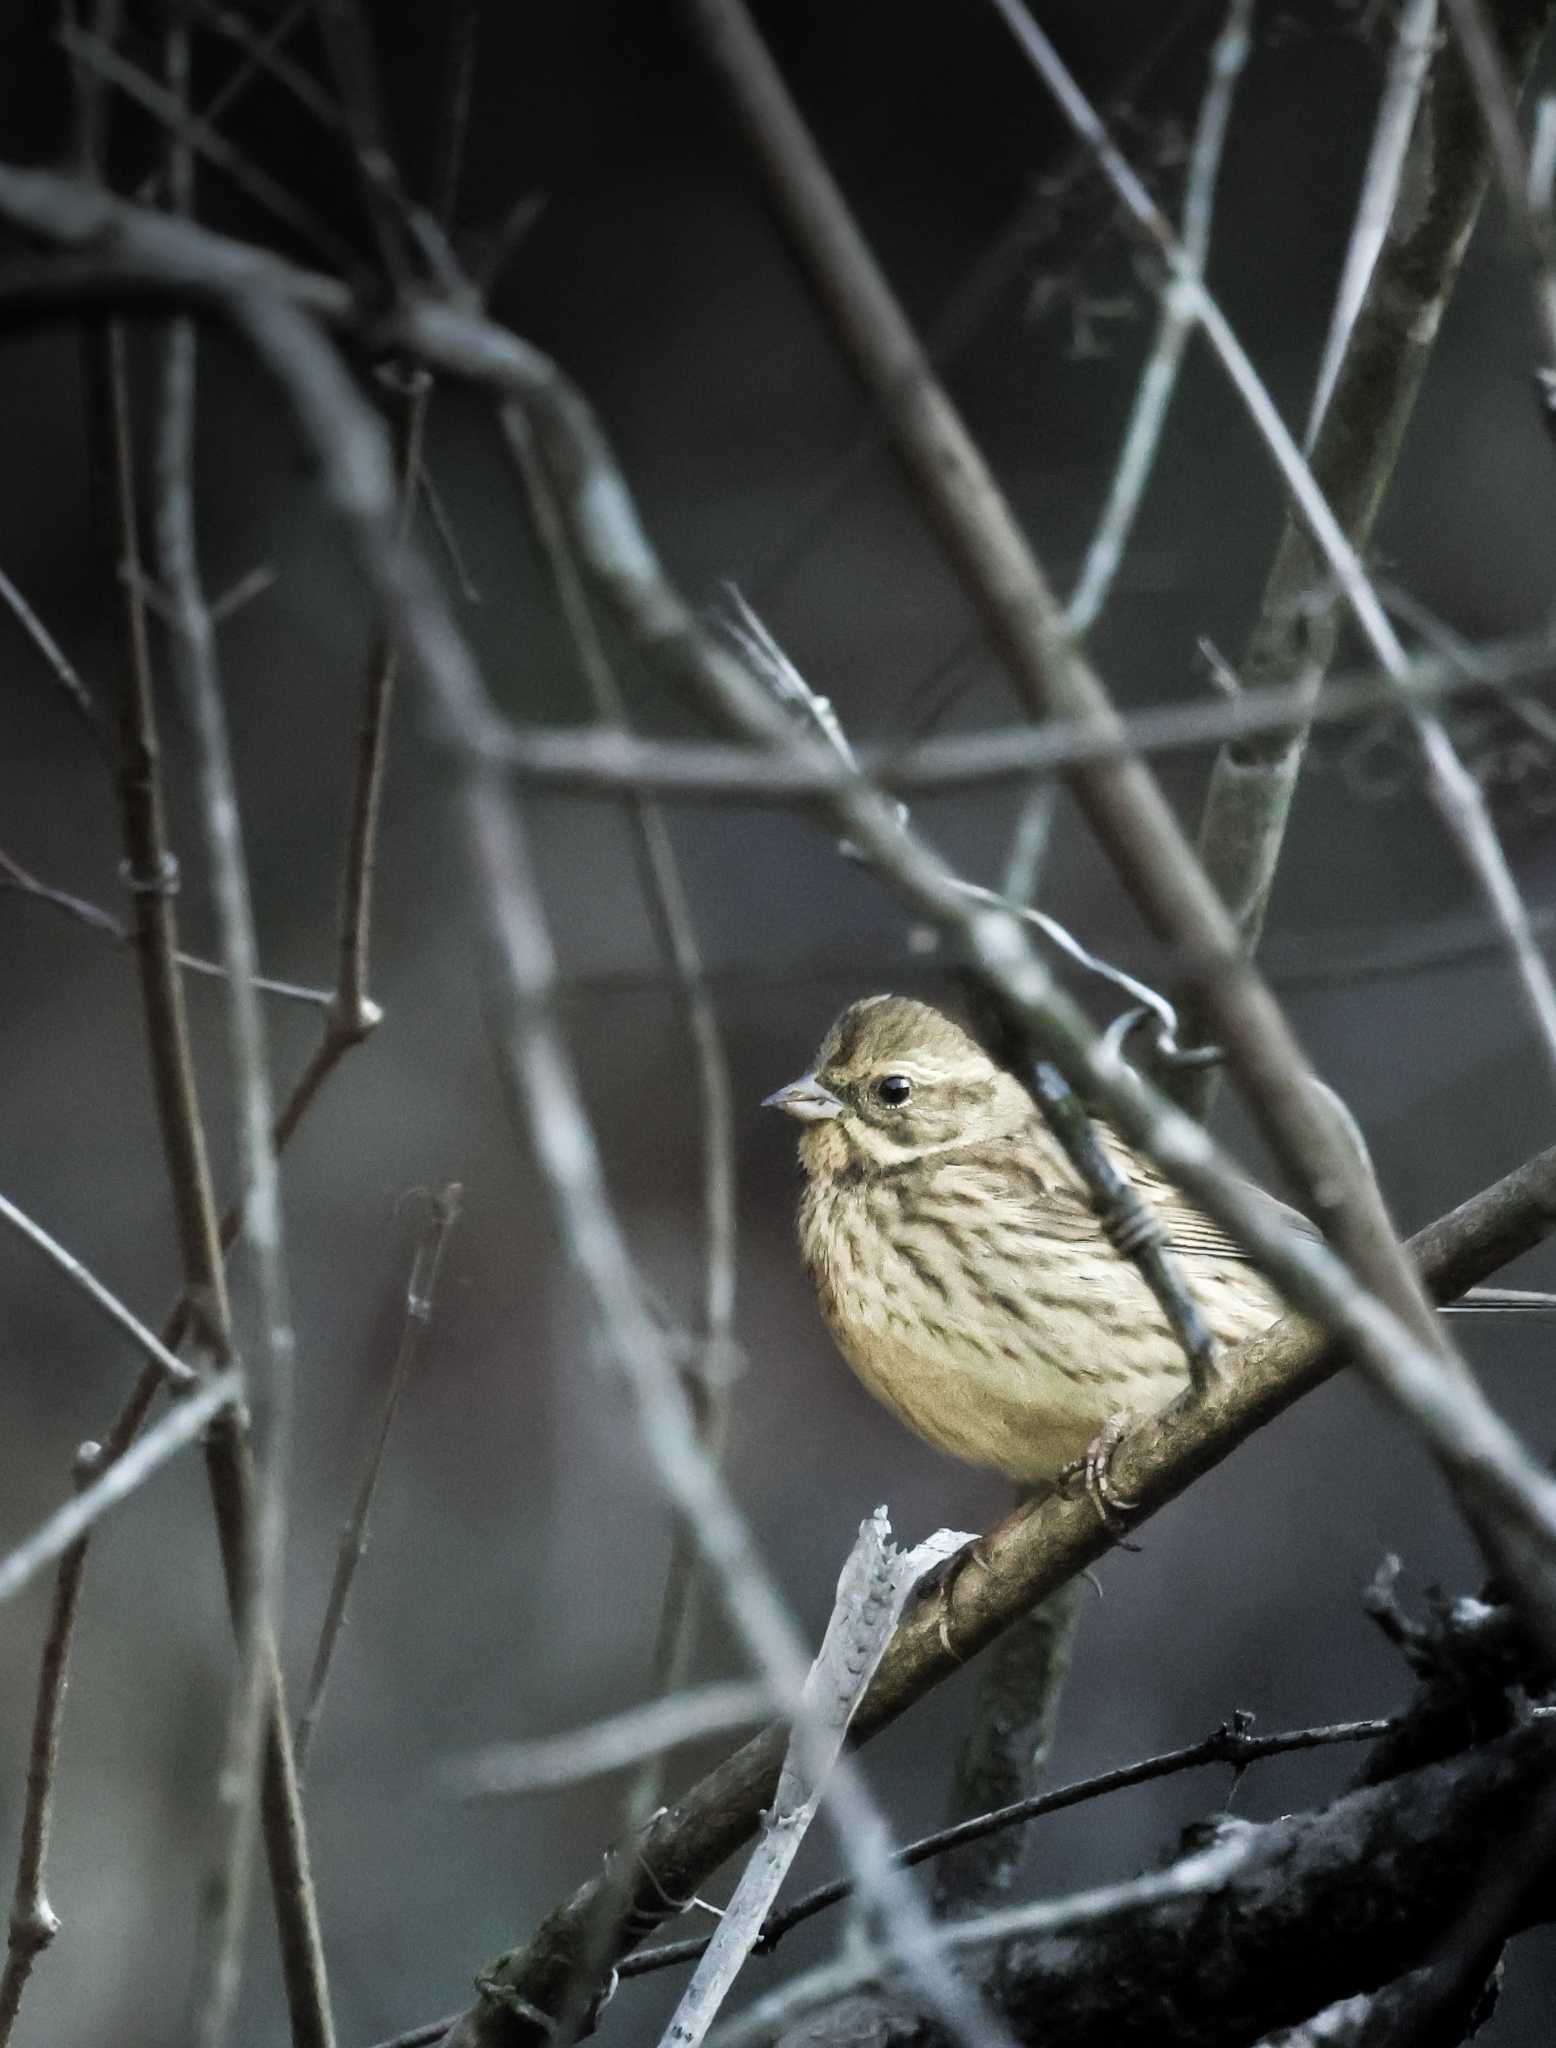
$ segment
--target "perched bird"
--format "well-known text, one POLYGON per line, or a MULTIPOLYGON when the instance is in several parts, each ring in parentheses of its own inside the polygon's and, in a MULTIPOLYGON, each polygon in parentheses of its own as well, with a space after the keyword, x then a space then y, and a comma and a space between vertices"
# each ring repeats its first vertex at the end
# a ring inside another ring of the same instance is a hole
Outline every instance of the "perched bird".
MULTIPOLYGON (((807 1180, 799 1211, 800 1246, 823 1313, 844 1356, 864 1385, 933 1446, 1029 1485, 1054 1480, 1084 1459, 1088 1475, 1106 1513, 1106 1455, 1129 1417, 1159 1410, 1188 1385, 1188 1363, 1145 1279, 1105 1236, 1087 1190, 1025 1088, 944 1014, 921 1002, 885 994, 852 1004, 830 1029, 810 1072, 765 1100, 803 1124, 798 1150, 807 1180)), ((1238 1246, 1103 1124, 1100 1139, 1161 1223, 1166 1243, 1216 1339, 1233 1345, 1265 1329, 1283 1312, 1279 1298, 1238 1246)), ((1550 1309, 1552 1297, 1489 1289, 1474 1306, 1550 1309)))

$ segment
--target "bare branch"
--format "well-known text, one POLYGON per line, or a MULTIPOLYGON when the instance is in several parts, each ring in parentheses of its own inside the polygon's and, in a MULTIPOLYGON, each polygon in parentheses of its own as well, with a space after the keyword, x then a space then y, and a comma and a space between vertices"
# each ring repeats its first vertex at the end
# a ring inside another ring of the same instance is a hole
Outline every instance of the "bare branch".
MULTIPOLYGON (((0 1974, 0 2048, 8 2048, 21 2002, 37 1956, 54 1940, 60 1925, 46 1894, 45 1876, 52 1821, 53 1796, 71 1646, 78 1609, 87 1540, 82 1535, 63 1552, 50 1605, 34 1705, 18 1853, 4 1969, 0 1974)), ((79 1491, 101 1470, 101 1447, 83 1444, 74 1461, 72 1479, 79 1491)))
POLYGON ((65 23, 60 30, 60 39, 73 57, 146 110, 172 135, 202 157, 322 258, 348 275, 361 267, 356 252, 320 216, 297 199, 215 129, 208 116, 190 114, 169 91, 94 36, 65 23))
POLYGON ((1312 454, 1395 212, 1411 136, 1437 37, 1437 0, 1408 0, 1401 10, 1379 107, 1352 234, 1349 242, 1303 443, 1305 453, 1312 454))
POLYGON ((57 641, 8 575, 0 569, 0 596, 46 664, 65 699, 86 727, 96 748, 102 751, 106 744, 101 713, 89 690, 57 641))
MULTIPOLYGON (((131 658, 119 686, 117 781, 154 1092, 178 1229, 188 1313, 173 1341, 190 1329, 202 1358, 225 1364, 230 1357, 230 1314, 180 975, 172 886, 177 870, 167 838, 143 594, 137 554, 138 515, 122 330, 115 324, 109 328, 105 377, 114 437, 113 461, 120 555, 136 571, 122 578, 131 658)), ((303 1820, 293 1771, 281 1680, 273 1637, 262 1628, 258 1648, 266 1699, 262 1814, 296 2048, 331 2048, 333 2037, 303 1820)), ((241 1636, 256 1531, 253 1462, 245 1431, 233 1413, 219 1413, 207 1439, 205 1453, 229 1600, 241 1636)), ((106 1443, 106 1458, 112 1466, 126 1455, 156 1387, 145 1375, 106 1443)))
MULTIPOLYGON (((627 798, 641 883, 661 952, 670 968, 697 1074, 702 1162, 703 1234, 702 1358, 686 1380, 701 1437, 716 1462, 722 1455, 733 1361, 732 1339, 737 1274, 734 1121, 730 1072, 681 868, 663 811, 649 798, 636 790, 627 798)), ((537 457, 523 411, 510 404, 500 414, 504 445, 520 475, 599 724, 609 730, 626 730, 626 706, 595 622, 549 480, 537 457)), ((683 1683, 694 1646, 699 1591, 695 1551, 685 1530, 675 1532, 666 1589, 657 1683, 672 1691, 683 1683)))
MULTIPOLYGON (((1403 694, 1428 708, 1479 689, 1519 681, 1548 668, 1556 638, 1550 630, 1478 650, 1473 668, 1439 652, 1414 660, 1402 685, 1376 674, 1335 679, 1316 697, 1304 681, 1248 690, 1230 702, 1218 699, 1137 711, 1108 731, 1080 718, 1058 717, 1040 726, 1007 726, 949 734, 912 744, 860 745, 859 767, 879 787, 905 796, 997 787, 1141 754, 1177 751, 1397 709, 1403 694)), ((498 723, 489 734, 485 751, 511 774, 538 786, 604 795, 639 789, 667 798, 786 807, 833 792, 847 779, 835 760, 777 756, 722 742, 640 738, 607 730, 498 723)))
POLYGON ((561 1735, 495 1744, 448 1761, 441 1777, 454 1795, 465 1800, 514 1798, 558 1790, 632 1765, 676 1747, 745 1726, 770 1715, 774 1705, 769 1687, 748 1681, 725 1681, 671 1694, 561 1735))
MULTIPOLYGON (((81 924, 126 945, 133 936, 128 926, 98 905, 42 882, 0 849, 0 887, 48 904, 81 924)), ((332 999, 329 992, 256 975, 253 982, 257 991, 316 1008, 327 1006, 332 999)), ((217 979, 225 979, 226 970, 220 963, 179 950, 177 954, 178 964, 187 971, 217 979)))
MULTIPOLYGON (((1155 461, 1194 320, 1181 295, 1163 294, 1155 339, 1143 371, 1104 510, 1065 614, 1074 633, 1084 636, 1104 609, 1155 461)), ((1236 87, 1249 50, 1254 0, 1230 0, 1224 25, 1212 51, 1209 82, 1200 111, 1183 205, 1182 248, 1192 275, 1202 278, 1210 247, 1215 186, 1236 87)))
POLYGON ((463 1189, 451 1182, 435 1196, 417 1245, 408 1282, 402 1332, 379 1423, 342 1536, 311 1671, 305 1703, 297 1725, 294 1746, 298 1776, 302 1778, 323 1705, 325 1690, 344 1622, 354 1580, 367 1547, 369 1521, 394 1421, 409 1378, 425 1348, 435 1309, 438 1278, 450 1235, 458 1217, 463 1189))
POLYGON ((158 1378, 176 1387, 188 1388, 197 1383, 199 1376, 181 1360, 75 1257, 7 1198, 0 1194, 0 1220, 36 1247, 81 1291, 111 1326, 130 1339, 154 1368, 158 1378))
POLYGON ((199 1436, 216 1415, 239 1400, 243 1391, 242 1374, 234 1368, 204 1377, 197 1389, 182 1396, 169 1412, 126 1453, 104 1469, 25 1540, 0 1559, 0 1603, 13 1597, 42 1569, 72 1546, 107 1510, 132 1494, 168 1459, 199 1436))
POLYGON ((1444 0, 1488 131, 1495 166, 1505 202, 1523 237, 1529 261, 1535 311, 1542 328, 1546 361, 1543 379, 1548 409, 1550 401, 1550 379, 1556 372, 1556 216, 1552 209, 1552 193, 1534 185, 1518 119, 1518 70, 1498 47, 1488 15, 1480 0, 1444 0))
MULTIPOLYGON (((236 66, 199 112, 198 121, 207 128, 212 127, 267 69, 271 59, 282 49, 309 13, 309 0, 292 0, 269 28, 254 39, 242 62, 236 66)), ((135 190, 134 196, 140 204, 154 203, 163 188, 167 167, 164 161, 153 169, 135 190)))

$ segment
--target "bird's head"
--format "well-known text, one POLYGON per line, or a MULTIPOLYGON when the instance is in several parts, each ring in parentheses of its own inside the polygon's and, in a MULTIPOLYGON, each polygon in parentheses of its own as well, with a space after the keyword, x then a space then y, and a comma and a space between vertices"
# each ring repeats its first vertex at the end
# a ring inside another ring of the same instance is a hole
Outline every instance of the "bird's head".
POLYGON ((856 1002, 841 1014, 823 1041, 810 1072, 766 1098, 764 1106, 778 1108, 802 1123, 801 1160, 810 1174, 882 1169, 904 1164, 927 1154, 1009 1135, 1029 1124, 1033 1112, 1030 1098, 1014 1077, 1000 1069, 961 1027, 928 1004, 885 994, 856 1002))

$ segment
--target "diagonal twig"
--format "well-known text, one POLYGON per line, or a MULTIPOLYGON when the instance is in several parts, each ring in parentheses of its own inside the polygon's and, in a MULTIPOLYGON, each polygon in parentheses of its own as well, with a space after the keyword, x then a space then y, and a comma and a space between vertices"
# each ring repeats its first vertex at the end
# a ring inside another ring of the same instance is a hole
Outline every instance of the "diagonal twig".
MULTIPOLYGON (((1138 386, 1124 440, 1103 511, 1065 614, 1071 630, 1084 635, 1104 610, 1155 461, 1194 321, 1182 295, 1168 292, 1162 298, 1156 335, 1138 386)), ((1254 0, 1230 0, 1224 25, 1212 49, 1209 84, 1203 98, 1192 151, 1182 213, 1181 245, 1192 275, 1202 278, 1210 247, 1216 181, 1236 87, 1250 48, 1254 0)))
POLYGON ((170 1411, 125 1454, 97 1474, 30 1536, 0 1559, 0 1602, 14 1597, 39 1571, 66 1552, 105 1512, 136 1491, 168 1459, 199 1436, 219 1413, 241 1399, 244 1375, 234 1367, 206 1376, 193 1391, 183 1394, 170 1411))
POLYGON ((105 746, 105 735, 100 710, 85 683, 55 638, 8 574, 0 569, 0 597, 43 659, 65 699, 88 730, 94 745, 101 751, 105 746))
POLYGON ((774 1709, 770 1688, 758 1682, 735 1680, 707 1684, 669 1695, 559 1735, 495 1744, 451 1760, 442 1770, 442 1780, 453 1795, 464 1800, 508 1799, 557 1790, 635 1765, 647 1757, 766 1719, 774 1709))
POLYGON ((145 1357, 160 1379, 177 1388, 190 1388, 198 1382, 198 1374, 181 1360, 69 1251, 7 1198, 0 1194, 0 1221, 36 1247, 82 1292, 109 1324, 128 1338, 145 1357))
POLYGON ((451 1182, 433 1197, 428 1218, 419 1237, 409 1277, 401 1336, 375 1437, 366 1460, 343 1532, 294 1742, 298 1777, 302 1779, 324 1702, 325 1690, 344 1623, 355 1576, 367 1548, 368 1526, 390 1436, 404 1390, 424 1350, 435 1310, 438 1280, 449 1238, 458 1217, 463 1189, 451 1182))

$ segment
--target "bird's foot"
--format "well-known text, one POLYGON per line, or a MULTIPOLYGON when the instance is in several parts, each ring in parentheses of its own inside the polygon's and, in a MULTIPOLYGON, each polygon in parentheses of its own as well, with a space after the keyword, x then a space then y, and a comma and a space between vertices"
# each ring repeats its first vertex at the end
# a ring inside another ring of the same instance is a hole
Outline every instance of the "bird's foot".
POLYGON ((1111 1477, 1111 1466, 1118 1447, 1138 1418, 1127 1411, 1119 1411, 1108 1417, 1097 1437, 1092 1440, 1082 1457, 1065 1466, 1059 1476, 1059 1488, 1068 1498, 1074 1498, 1074 1485, 1079 1480, 1086 1497, 1092 1502, 1104 1527, 1115 1536, 1121 1536, 1128 1526, 1126 1517, 1137 1509, 1139 1503, 1122 1498, 1114 1489, 1111 1477))
POLYGON ((985 1547, 986 1537, 977 1535, 930 1568, 917 1582, 916 1597, 921 1602, 928 1603, 938 1610, 934 1616, 937 1635, 941 1646, 949 1657, 958 1662, 962 1660, 949 1637, 952 1595, 964 1572, 971 1567, 987 1571, 989 1562, 985 1547))

